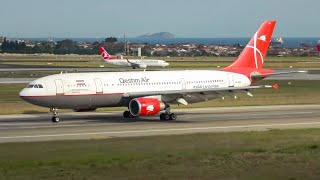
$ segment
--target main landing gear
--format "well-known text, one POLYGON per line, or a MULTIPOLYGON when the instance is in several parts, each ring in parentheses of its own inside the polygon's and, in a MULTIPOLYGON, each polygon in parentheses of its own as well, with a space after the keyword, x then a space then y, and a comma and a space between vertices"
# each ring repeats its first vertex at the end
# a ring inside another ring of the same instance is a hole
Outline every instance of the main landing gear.
POLYGON ((175 120, 177 119, 177 115, 175 113, 171 113, 170 110, 170 105, 167 105, 167 108, 165 109, 165 113, 161 113, 160 116, 160 120, 167 121, 171 120, 175 120))
POLYGON ((56 108, 50 108, 50 110, 53 114, 52 121, 53 123, 57 123, 61 120, 60 119, 58 115, 58 111, 57 113, 58 109, 56 108))

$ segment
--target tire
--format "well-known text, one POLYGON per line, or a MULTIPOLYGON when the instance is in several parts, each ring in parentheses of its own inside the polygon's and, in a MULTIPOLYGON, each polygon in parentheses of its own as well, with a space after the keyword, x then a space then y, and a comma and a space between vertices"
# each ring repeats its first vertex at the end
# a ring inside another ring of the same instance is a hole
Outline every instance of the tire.
POLYGON ((175 113, 171 113, 170 116, 170 120, 176 120, 177 119, 177 115, 175 113))
POLYGON ((165 114, 166 113, 161 113, 160 116, 160 120, 164 120, 162 121, 166 120, 165 117, 166 119, 165 114))
POLYGON ((165 114, 165 120, 170 120, 170 114, 165 114))
POLYGON ((138 116, 134 116, 129 112, 131 111, 124 111, 123 113, 123 117, 126 118, 133 118, 138 116))
POLYGON ((123 117, 126 118, 130 118, 131 116, 129 115, 131 115, 129 111, 124 111, 123 113, 123 117))
POLYGON ((61 119, 57 116, 53 116, 52 118, 52 122, 55 123, 59 122, 60 120, 61 119))

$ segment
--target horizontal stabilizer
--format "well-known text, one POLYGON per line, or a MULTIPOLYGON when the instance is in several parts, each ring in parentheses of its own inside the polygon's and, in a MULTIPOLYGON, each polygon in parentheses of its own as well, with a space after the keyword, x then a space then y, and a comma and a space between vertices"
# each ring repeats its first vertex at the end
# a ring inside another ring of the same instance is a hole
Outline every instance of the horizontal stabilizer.
POLYGON ((253 74, 252 73, 251 78, 254 80, 262 78, 268 78, 266 77, 281 75, 286 74, 301 73, 307 73, 307 71, 291 71, 287 72, 281 72, 277 73, 261 74, 253 74))

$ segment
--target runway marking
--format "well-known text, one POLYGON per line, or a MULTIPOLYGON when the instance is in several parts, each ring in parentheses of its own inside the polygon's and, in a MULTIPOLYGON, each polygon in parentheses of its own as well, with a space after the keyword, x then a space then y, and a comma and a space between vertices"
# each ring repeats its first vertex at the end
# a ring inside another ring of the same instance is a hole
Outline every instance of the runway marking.
POLYGON ((283 126, 307 125, 313 125, 320 124, 320 122, 310 122, 308 123, 295 123, 275 124, 264 124, 246 125, 228 126, 208 127, 203 127, 185 128, 181 128, 161 129, 153 129, 141 130, 121 131, 100 132, 76 133, 56 134, 50 134, 34 135, 14 136, 0 137, 0 139, 12 139, 31 138, 36 138, 51 137, 72 136, 84 136, 88 135, 90 136, 95 135, 116 134, 137 133, 143 133, 158 132, 179 131, 200 130, 221 129, 242 128, 266 127, 283 126))

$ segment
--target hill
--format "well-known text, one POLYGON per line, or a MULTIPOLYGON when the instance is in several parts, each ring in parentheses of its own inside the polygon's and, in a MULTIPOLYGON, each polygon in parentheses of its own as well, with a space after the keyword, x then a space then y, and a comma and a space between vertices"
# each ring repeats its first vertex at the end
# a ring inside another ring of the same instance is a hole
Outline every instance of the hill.
POLYGON ((143 35, 136 37, 139 38, 150 38, 159 39, 163 38, 164 39, 175 38, 175 35, 171 33, 167 32, 158 32, 160 33, 149 34, 151 33, 143 35))

